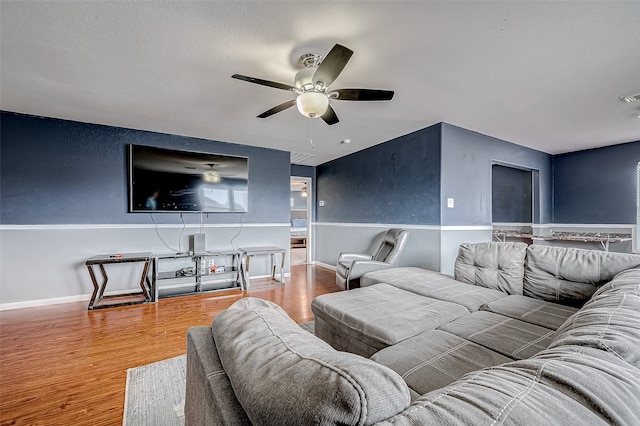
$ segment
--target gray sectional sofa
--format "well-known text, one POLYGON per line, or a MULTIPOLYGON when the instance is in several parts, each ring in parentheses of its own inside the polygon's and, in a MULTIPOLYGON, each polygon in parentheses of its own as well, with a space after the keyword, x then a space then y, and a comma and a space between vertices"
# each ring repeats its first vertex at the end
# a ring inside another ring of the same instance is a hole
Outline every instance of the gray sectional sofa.
POLYGON ((418 268, 405 267, 372 272, 361 277, 361 288, 317 297, 312 303, 315 319, 315 335, 302 330, 275 303, 253 298, 243 299, 215 318, 212 327, 193 327, 187 333, 187 381, 185 411, 186 425, 231 424, 291 425, 324 424, 383 424, 388 425, 451 424, 640 425, 640 256, 515 243, 485 243, 461 245, 453 277, 418 268))

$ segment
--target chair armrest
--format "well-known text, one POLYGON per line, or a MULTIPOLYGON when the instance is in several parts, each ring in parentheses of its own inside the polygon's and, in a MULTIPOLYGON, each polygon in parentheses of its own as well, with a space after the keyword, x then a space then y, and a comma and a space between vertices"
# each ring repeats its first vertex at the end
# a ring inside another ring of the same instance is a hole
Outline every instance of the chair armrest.
POLYGON ((338 262, 352 262, 356 260, 371 260, 373 255, 355 253, 343 252, 339 254, 338 262))
POLYGON ((383 269, 395 268, 397 266, 387 263, 378 261, 370 260, 356 260, 352 263, 347 279, 347 281, 360 278, 365 273, 383 269))

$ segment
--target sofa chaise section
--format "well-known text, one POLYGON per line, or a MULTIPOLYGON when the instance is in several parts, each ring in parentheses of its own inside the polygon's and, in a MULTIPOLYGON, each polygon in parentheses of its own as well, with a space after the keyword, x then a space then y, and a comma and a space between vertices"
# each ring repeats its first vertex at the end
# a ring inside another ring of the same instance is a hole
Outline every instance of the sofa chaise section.
POLYGON ((316 335, 337 349, 368 357, 383 348, 394 345, 421 332, 434 329, 444 324, 469 313, 467 309, 461 305, 432 298, 418 297, 413 293, 385 284, 379 284, 371 287, 354 289, 344 292, 328 294, 317 297, 311 305, 315 318, 315 331, 316 335))

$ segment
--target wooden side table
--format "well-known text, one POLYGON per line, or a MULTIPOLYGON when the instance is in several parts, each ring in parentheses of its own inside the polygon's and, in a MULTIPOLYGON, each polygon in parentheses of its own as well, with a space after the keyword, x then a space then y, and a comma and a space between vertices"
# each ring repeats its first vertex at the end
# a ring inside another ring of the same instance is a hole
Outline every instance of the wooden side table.
POLYGON ((242 253, 241 274, 245 285, 245 289, 249 289, 250 280, 249 273, 250 261, 253 256, 265 255, 269 255, 271 259, 271 279, 278 281, 276 277, 276 262, 275 256, 280 253, 281 259, 279 266, 279 284, 285 285, 284 273, 283 272, 285 261, 285 256, 286 250, 282 248, 274 246, 265 246, 261 247, 247 247, 237 249, 242 253))
POLYGON ((100 255, 92 257, 85 262, 91 277, 94 288, 88 307, 89 310, 108 307, 146 303, 154 301, 155 292, 153 283, 149 278, 149 268, 153 261, 152 252, 146 252, 144 253, 134 253, 107 255, 100 255), (123 294, 105 296, 104 293, 108 283, 108 276, 104 267, 105 264, 115 264, 132 263, 135 262, 143 262, 144 264, 139 284, 142 292, 135 292, 123 294), (95 265, 99 267, 102 277, 102 281, 99 285, 94 270, 95 265), (113 300, 107 304, 106 300, 113 300), (138 296, 133 299, 132 296, 138 296))

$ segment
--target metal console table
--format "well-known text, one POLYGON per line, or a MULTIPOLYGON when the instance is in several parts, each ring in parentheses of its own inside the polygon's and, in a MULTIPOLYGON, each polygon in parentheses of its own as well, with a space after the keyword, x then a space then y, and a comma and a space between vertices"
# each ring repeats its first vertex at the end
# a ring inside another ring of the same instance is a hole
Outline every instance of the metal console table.
POLYGON ((239 289, 244 290, 244 284, 240 264, 241 253, 235 249, 225 251, 215 251, 155 254, 154 259, 154 298, 157 302, 158 298, 217 291, 239 289))
POLYGON ((250 261, 253 256, 265 255, 269 255, 271 259, 271 279, 278 281, 276 277, 276 263, 275 258, 277 254, 280 254, 281 258, 279 265, 279 284, 285 285, 285 280, 283 271, 285 262, 285 256, 286 250, 282 248, 273 246, 266 246, 262 247, 247 247, 238 249, 243 255, 243 260, 241 264, 242 271, 241 275, 245 285, 245 289, 249 289, 250 280, 249 273, 250 261))
POLYGON ((85 263, 88 269, 94 288, 88 307, 89 310, 108 307, 146 303, 154 301, 155 285, 149 278, 149 269, 154 260, 151 252, 144 253, 135 253, 104 255, 98 255, 88 259, 85 263), (133 263, 136 262, 144 262, 139 284, 142 292, 135 292, 123 294, 111 295, 104 295, 108 282, 108 277, 104 265, 107 264, 114 264, 133 263), (99 267, 102 277, 102 283, 98 283, 94 269, 96 265, 99 267), (111 303, 106 301, 111 299, 111 303), (137 296, 133 299, 132 300, 132 296, 137 296))

